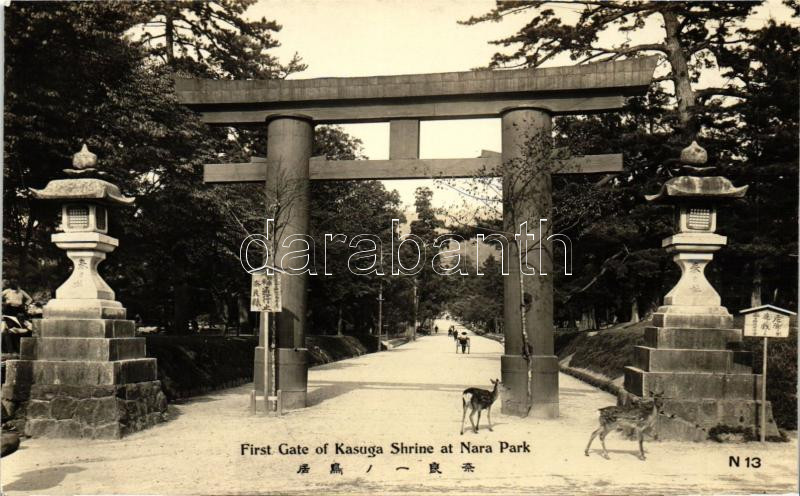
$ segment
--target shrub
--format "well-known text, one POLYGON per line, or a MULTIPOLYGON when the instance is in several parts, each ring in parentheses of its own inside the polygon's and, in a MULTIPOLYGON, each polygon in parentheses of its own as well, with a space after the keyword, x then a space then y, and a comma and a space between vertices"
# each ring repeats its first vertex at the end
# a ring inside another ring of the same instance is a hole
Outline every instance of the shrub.
MULTIPOLYGON (((782 428, 792 430, 797 429, 797 380, 798 342, 797 327, 790 329, 790 337, 783 339, 770 339, 768 346, 767 398, 771 402, 773 415, 777 424, 782 428)), ((763 338, 744 338, 743 349, 754 353, 754 371, 760 374, 762 369, 763 353, 763 338)))
POLYGON ((602 331, 592 336, 584 335, 573 341, 574 353, 569 365, 600 373, 612 379, 619 377, 624 373, 624 366, 633 364, 634 347, 644 343, 644 334, 643 327, 602 331))

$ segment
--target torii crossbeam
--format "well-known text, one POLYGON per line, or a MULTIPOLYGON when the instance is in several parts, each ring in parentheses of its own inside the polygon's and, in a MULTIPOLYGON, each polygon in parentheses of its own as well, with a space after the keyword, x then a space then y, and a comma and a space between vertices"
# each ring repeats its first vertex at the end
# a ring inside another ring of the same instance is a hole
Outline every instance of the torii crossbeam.
MULTIPOLYGON (((550 133, 552 115, 597 113, 621 109, 627 96, 643 95, 649 87, 658 58, 645 58, 553 68, 368 77, 245 81, 176 79, 176 91, 180 102, 200 113, 202 120, 211 125, 265 124, 268 136, 268 155, 263 162, 205 165, 204 178, 208 183, 265 182, 274 173, 295 181, 361 179, 403 179, 473 177, 477 171, 496 169, 499 164, 523 156, 522 146, 533 133, 550 133), (489 117, 501 118, 502 154, 486 153, 475 159, 419 159, 419 121, 489 117), (311 156, 314 124, 381 122, 390 122, 390 160, 331 161, 311 156)), ((520 267, 512 262, 504 282, 505 353, 501 360, 502 381, 507 388, 501 403, 503 413, 544 417, 558 417, 558 365, 553 346, 553 299, 552 276, 524 276, 524 288, 532 303, 524 308, 530 353, 523 349, 520 267)), ((277 320, 277 377, 284 408, 306 407, 307 374, 305 342, 306 276, 291 276, 282 285, 283 310, 277 320)), ((539 218, 551 218, 551 179, 547 173, 537 175, 533 194, 515 200, 516 222, 526 221, 537 226, 539 218)), ((559 169, 560 173, 611 173, 623 170, 621 154, 576 157, 559 169)), ((287 221, 283 236, 308 233, 308 190, 307 186, 287 221)), ((263 339, 256 354, 256 383, 264 376, 263 339)), ((551 274, 552 251, 543 249, 542 271, 551 274)), ((513 181, 504 176, 504 194, 510 194, 513 181)), ((506 231, 517 231, 505 213, 506 231)), ((518 256, 513 242, 508 253, 512 261, 518 256)), ((275 259, 284 255, 279 249, 275 259)))

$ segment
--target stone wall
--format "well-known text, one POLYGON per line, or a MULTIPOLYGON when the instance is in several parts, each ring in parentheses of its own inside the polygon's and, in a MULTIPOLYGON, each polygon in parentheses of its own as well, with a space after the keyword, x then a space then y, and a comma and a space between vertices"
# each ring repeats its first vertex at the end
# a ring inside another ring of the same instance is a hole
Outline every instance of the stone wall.
POLYGON ((26 431, 30 436, 101 438, 117 438, 152 426, 166 419, 167 401, 158 380, 140 383, 114 386, 101 386, 92 388, 68 386, 33 386, 27 408, 27 422, 26 431))

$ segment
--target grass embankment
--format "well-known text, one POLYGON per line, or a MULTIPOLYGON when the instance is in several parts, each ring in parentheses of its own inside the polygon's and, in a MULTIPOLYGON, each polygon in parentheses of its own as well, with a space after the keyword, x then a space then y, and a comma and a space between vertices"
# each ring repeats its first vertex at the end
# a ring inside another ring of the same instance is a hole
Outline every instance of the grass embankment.
MULTIPOLYGON (((158 360, 158 379, 162 381, 162 388, 169 400, 199 395, 214 390, 232 387, 251 381, 253 376, 254 352, 259 340, 254 336, 177 336, 153 335, 147 337, 147 356, 158 360)), ((307 337, 307 347, 311 366, 337 361, 377 351, 378 342, 374 336, 321 336, 313 335, 307 337)))
MULTIPOLYGON (((644 329, 652 323, 645 321, 623 329, 619 328, 603 330, 595 332, 579 332, 575 331, 556 333, 556 352, 561 360, 571 357, 567 367, 588 370, 597 380, 588 382, 617 381, 624 375, 624 367, 633 363, 635 345, 644 345, 644 329)), ((773 414, 778 425, 782 429, 793 430, 797 429, 797 324, 793 318, 791 332, 788 339, 770 339, 768 363, 768 399, 772 404, 773 414)), ((754 371, 760 373, 762 365, 762 339, 745 338, 742 344, 742 349, 754 353, 754 371)), ((737 317, 735 327, 741 328, 741 323, 737 317)))

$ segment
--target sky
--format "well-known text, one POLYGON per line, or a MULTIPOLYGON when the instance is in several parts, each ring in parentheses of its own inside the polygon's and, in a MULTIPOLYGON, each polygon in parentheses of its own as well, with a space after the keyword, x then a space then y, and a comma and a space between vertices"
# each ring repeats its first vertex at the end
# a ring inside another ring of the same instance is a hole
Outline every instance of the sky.
MULTIPOLYGON (((459 25, 457 21, 487 13, 495 4, 490 0, 261 0, 247 11, 248 17, 274 19, 284 27, 276 36, 282 45, 272 52, 287 62, 296 51, 308 66, 306 71, 293 75, 292 79, 324 77, 345 77, 465 71, 487 65, 493 54, 504 49, 488 43, 516 32, 529 15, 513 16, 498 23, 491 22, 470 26, 459 25)), ((421 122, 420 158, 447 158, 478 157, 483 149, 500 151, 500 119, 421 122)), ((389 123, 343 125, 348 133, 362 140, 364 154, 371 159, 388 159, 389 123)), ((433 181, 408 180, 404 181, 384 181, 388 189, 398 189, 405 205, 413 205, 413 192, 416 187, 424 185, 434 188, 434 205, 442 207, 457 205, 462 202, 458 193, 441 184, 436 188, 433 181)), ((786 19, 789 11, 779 0, 772 0, 761 7, 752 18, 753 28, 770 18, 786 19)), ((556 11, 564 16, 575 16, 579 6, 555 5, 556 11)), ((659 35, 658 26, 654 25, 633 41, 640 42, 659 35)), ((713 75, 700 83, 699 87, 720 83, 713 75)), ((561 58, 548 65, 570 65, 569 59, 561 58)))

